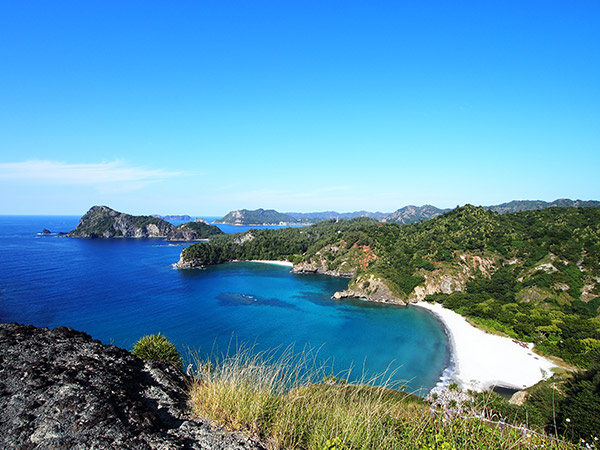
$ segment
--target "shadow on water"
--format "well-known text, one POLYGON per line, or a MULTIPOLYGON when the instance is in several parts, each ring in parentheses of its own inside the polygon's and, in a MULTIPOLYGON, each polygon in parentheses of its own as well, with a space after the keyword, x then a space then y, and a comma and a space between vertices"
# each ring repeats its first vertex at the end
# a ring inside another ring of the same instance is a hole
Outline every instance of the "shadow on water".
POLYGON ((520 391, 520 389, 518 389, 502 386, 493 386, 492 391, 498 394, 502 397, 508 400, 512 397, 515 393, 520 391))
POLYGON ((365 299, 357 298, 345 298, 337 300, 332 297, 334 296, 327 294, 321 294, 310 291, 301 291, 291 297, 303 301, 307 301, 320 306, 330 306, 335 305, 341 308, 345 307, 350 309, 357 308, 369 310, 379 310, 384 309, 389 310, 396 309, 406 309, 406 306, 383 303, 372 302, 365 299))
POLYGON ((225 306, 249 306, 253 305, 258 306, 272 306, 300 310, 297 306, 275 298, 266 298, 257 296, 252 294, 232 293, 223 293, 217 296, 220 305, 225 306))

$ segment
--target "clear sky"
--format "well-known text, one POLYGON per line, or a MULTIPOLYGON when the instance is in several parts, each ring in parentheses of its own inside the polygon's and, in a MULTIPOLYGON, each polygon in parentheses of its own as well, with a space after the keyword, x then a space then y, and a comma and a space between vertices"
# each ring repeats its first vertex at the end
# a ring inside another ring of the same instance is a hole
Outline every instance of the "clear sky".
POLYGON ((222 215, 233 209, 275 208, 280 211, 365 210, 390 212, 408 204, 450 207, 467 203, 489 205, 517 199, 600 198, 600 1, 584 1, 308 1, 68 1, 2 1, 0 5, 0 214, 83 214, 90 206, 101 203, 132 214, 222 215))

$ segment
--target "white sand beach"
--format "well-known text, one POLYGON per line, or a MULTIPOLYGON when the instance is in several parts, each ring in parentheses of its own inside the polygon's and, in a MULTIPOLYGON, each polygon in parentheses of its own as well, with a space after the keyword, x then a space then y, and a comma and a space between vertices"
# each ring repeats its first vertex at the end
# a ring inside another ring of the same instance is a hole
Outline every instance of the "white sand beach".
POLYGON ((480 391, 496 386, 520 389, 531 386, 552 375, 551 369, 557 366, 545 358, 536 354, 531 350, 532 344, 524 347, 510 338, 493 335, 475 327, 468 323, 465 318, 439 304, 432 304, 424 302, 419 302, 414 305, 427 309, 435 315, 445 326, 450 337, 454 362, 456 367, 453 378, 461 388, 480 391))
POLYGON ((282 266, 293 267, 293 263, 291 262, 284 261, 270 260, 251 260, 247 262, 254 262, 267 264, 280 265, 282 266))

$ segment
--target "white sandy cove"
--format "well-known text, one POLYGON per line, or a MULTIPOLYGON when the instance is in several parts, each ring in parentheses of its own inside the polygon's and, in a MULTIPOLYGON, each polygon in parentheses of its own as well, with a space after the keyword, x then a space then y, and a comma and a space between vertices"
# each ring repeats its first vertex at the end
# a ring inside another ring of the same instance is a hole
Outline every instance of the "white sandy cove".
POLYGON ((282 266, 293 267, 293 263, 291 262, 284 261, 270 260, 249 260, 249 262, 254 262, 268 264, 280 265, 282 266))
POLYGON ((472 326, 463 317, 439 304, 432 304, 424 302, 419 302, 415 305, 424 308, 435 314, 445 326, 450 336, 454 361, 456 366, 453 378, 463 389, 484 390, 496 386, 520 389, 531 386, 552 375, 551 369, 557 366, 550 361, 532 352, 532 343, 526 349, 509 338, 493 335, 472 326))

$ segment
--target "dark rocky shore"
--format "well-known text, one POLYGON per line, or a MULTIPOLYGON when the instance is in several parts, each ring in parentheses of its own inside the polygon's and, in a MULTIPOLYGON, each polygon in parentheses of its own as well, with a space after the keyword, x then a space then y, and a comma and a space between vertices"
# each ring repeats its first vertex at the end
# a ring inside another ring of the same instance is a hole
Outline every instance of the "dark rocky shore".
POLYGON ((165 363, 142 361, 123 349, 105 345, 84 333, 62 327, 51 330, 15 324, 0 324, 0 448, 25 449, 261 449, 260 445, 238 433, 229 432, 209 424, 207 420, 193 419, 187 415, 186 378, 180 371, 165 363))

